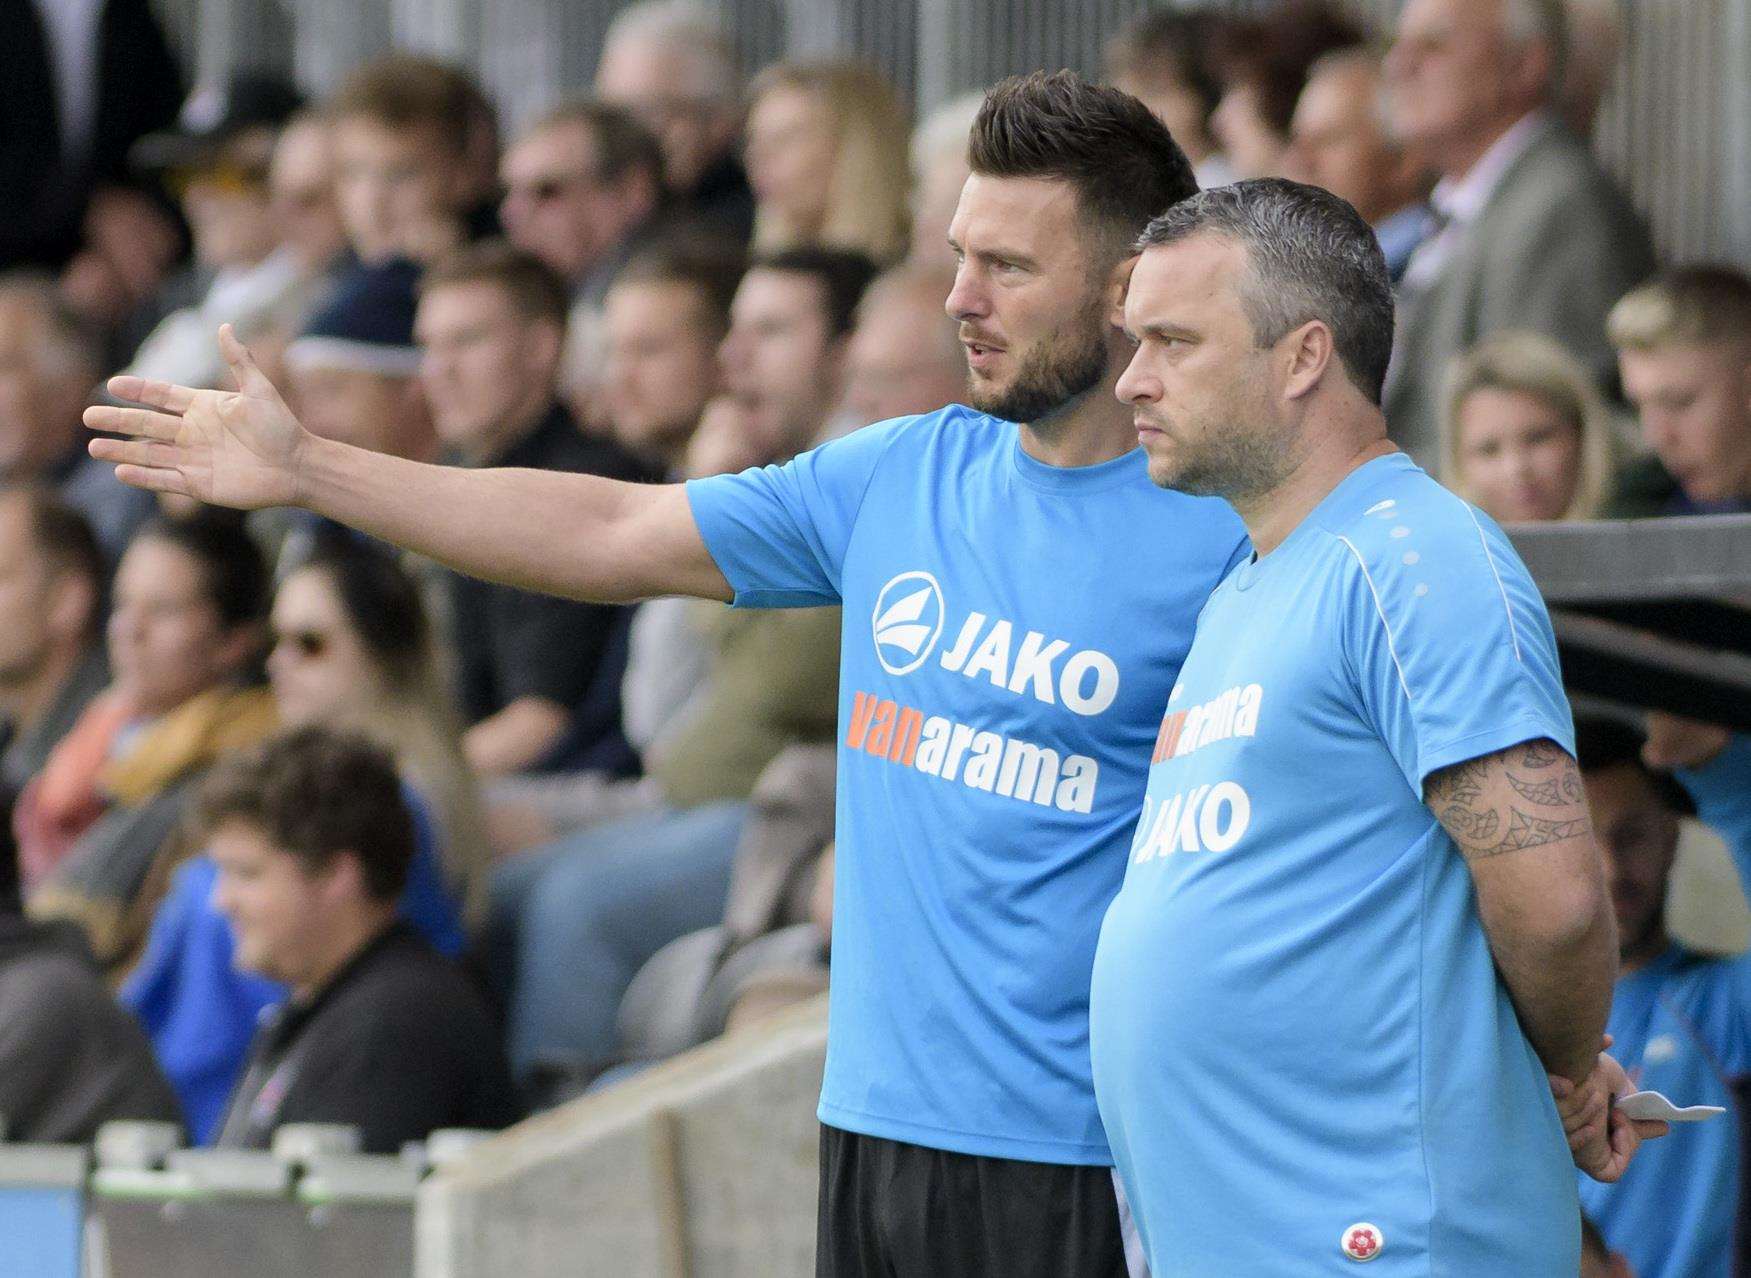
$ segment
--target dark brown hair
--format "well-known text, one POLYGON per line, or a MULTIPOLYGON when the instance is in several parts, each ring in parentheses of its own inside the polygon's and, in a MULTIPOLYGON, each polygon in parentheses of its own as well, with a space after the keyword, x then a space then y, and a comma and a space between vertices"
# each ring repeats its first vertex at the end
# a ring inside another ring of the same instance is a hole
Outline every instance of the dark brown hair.
POLYGON ((231 821, 256 829, 274 847, 296 858, 310 875, 326 869, 343 850, 356 856, 367 890, 376 901, 393 901, 403 890, 415 851, 414 826, 397 773, 388 753, 362 736, 319 727, 303 727, 277 736, 249 751, 227 757, 214 767, 200 786, 194 808, 195 825, 205 836, 231 821))
POLYGON ((462 70, 443 61, 407 54, 396 54, 372 61, 353 72, 323 106, 323 113, 331 119, 359 117, 396 129, 427 127, 458 156, 464 155, 482 120, 492 118, 491 104, 473 80, 462 70))
POLYGON ((1324 0, 1289 0, 1262 16, 1235 21, 1223 31, 1215 56, 1228 87, 1247 86, 1253 88, 1261 117, 1286 140, 1295 108, 1313 65, 1333 51, 1365 45, 1366 33, 1324 0))
POLYGON ((1127 254, 1130 244, 1154 216, 1198 190, 1190 164, 1168 130, 1139 100, 1114 88, 1091 84, 1072 71, 1062 71, 1007 78, 990 90, 976 118, 969 138, 969 162, 972 173, 999 178, 1043 178, 1064 181, 1075 187, 1083 216, 1113 260, 1127 254))
POLYGON ((746 255, 737 244, 723 239, 687 236, 662 240, 634 255, 615 275, 610 290, 626 285, 649 284, 672 284, 691 288, 699 300, 699 315, 711 331, 713 340, 720 339, 729 327, 731 304, 746 267, 746 255))
POLYGON ((567 288, 558 275, 538 258, 502 240, 487 240, 463 247, 429 268, 420 281, 419 293, 422 298, 440 287, 487 282, 505 291, 517 312, 527 319, 545 321, 564 327, 570 303, 567 288))

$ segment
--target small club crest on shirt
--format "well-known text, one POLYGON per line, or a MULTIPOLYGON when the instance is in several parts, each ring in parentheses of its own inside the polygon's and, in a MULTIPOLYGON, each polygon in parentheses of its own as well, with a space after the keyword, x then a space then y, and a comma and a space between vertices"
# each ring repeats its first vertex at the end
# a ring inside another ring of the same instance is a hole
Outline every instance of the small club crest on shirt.
POLYGON ((1384 1246, 1384 1237, 1377 1226, 1363 1221, 1345 1228, 1341 1240, 1341 1249, 1348 1258, 1358 1262, 1368 1262, 1378 1257, 1384 1246))

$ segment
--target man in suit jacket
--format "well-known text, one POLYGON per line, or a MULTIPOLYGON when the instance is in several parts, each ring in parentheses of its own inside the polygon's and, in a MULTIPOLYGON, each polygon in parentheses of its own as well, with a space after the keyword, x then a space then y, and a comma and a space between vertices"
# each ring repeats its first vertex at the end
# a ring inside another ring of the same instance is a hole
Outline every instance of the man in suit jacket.
POLYGON ((1441 176, 1431 200, 1443 225, 1412 257, 1403 282, 1394 366, 1387 386, 1386 413, 1395 440, 1426 467, 1436 462, 1440 389, 1449 360, 1495 330, 1520 327, 1542 332, 1562 343, 1608 383, 1614 367, 1604 319, 1616 299, 1654 269, 1653 251, 1643 224, 1585 146, 1547 109, 1561 83, 1567 37, 1562 0, 1409 0, 1387 66, 1391 117, 1398 136, 1421 149, 1441 176))
POLYGON ((181 75, 147 0, 27 0, 0 5, 0 167, 7 179, 0 191, 0 264, 61 268, 81 248, 87 209, 95 192, 124 186, 128 152, 138 137, 173 123, 183 96, 181 75))

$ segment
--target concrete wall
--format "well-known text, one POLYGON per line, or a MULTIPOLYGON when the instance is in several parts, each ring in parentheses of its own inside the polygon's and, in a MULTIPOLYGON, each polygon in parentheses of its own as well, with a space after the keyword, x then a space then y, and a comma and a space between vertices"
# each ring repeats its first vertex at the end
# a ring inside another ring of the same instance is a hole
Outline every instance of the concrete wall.
POLYGON ((416 1278, 785 1278, 812 1274, 818 1135, 815 1113, 826 1045, 825 997, 783 1012, 734 1038, 719 1040, 620 1085, 526 1122, 473 1150, 461 1164, 433 1174, 422 1187, 416 1213, 416 1278))

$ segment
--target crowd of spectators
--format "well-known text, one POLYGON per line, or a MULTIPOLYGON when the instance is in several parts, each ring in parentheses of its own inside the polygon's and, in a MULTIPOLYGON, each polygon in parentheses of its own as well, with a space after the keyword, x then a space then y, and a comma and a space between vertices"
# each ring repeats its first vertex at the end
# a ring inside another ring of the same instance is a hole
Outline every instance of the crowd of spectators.
MULTIPOLYGON (((607 607, 469 580, 297 511, 236 516, 130 490, 85 453, 80 413, 115 370, 205 387, 224 384, 213 333, 229 321, 315 433, 412 459, 668 481, 781 462, 832 436, 960 398, 964 358, 945 304, 957 262, 945 236, 963 180, 976 92, 913 121, 878 70, 847 60, 784 61, 747 78, 713 12, 681 0, 643 0, 608 31, 594 85, 503 138, 492 102, 462 69, 408 54, 366 63, 322 101, 258 73, 201 86, 178 107, 176 70, 143 0, 108 0, 86 32, 39 4, 10 8, 0 135, 16 166, 0 218, 0 794, 0 1104, 12 1139, 86 1139, 104 1118, 181 1116, 195 1140, 259 1146, 280 1120, 351 1120, 382 1150, 443 1125, 499 1125, 822 987, 830 926, 838 610, 752 614, 679 599, 607 607)), ((1392 31, 1368 32, 1332 4, 1292 0, 1245 17, 1153 10, 1107 41, 1105 74, 1167 122, 1204 185, 1278 174, 1330 188, 1372 224, 1400 292, 1386 415, 1397 444, 1502 522, 1751 511, 1751 278, 1724 264, 1658 263, 1645 225, 1586 140, 1621 44, 1612 5, 1591 0, 1408 0, 1392 31)), ((1584 732, 1581 762, 1620 893, 1625 998, 1697 1000, 1704 1039, 1751 1021, 1742 967, 1677 948, 1659 927, 1673 813, 1688 806, 1723 830, 1750 876, 1751 762, 1738 738, 1656 717, 1645 741, 1608 726, 1584 732)), ((1727 1247, 1733 1221, 1705 1211, 1649 1223, 1676 1177, 1726 1176, 1726 1147, 1592 1194, 1601 1234, 1644 1274, 1696 1274, 1635 1240, 1686 1230, 1685 1247, 1727 1247)), ((1724 1082, 1750 1070, 1743 1032, 1698 1046, 1724 1082)))

